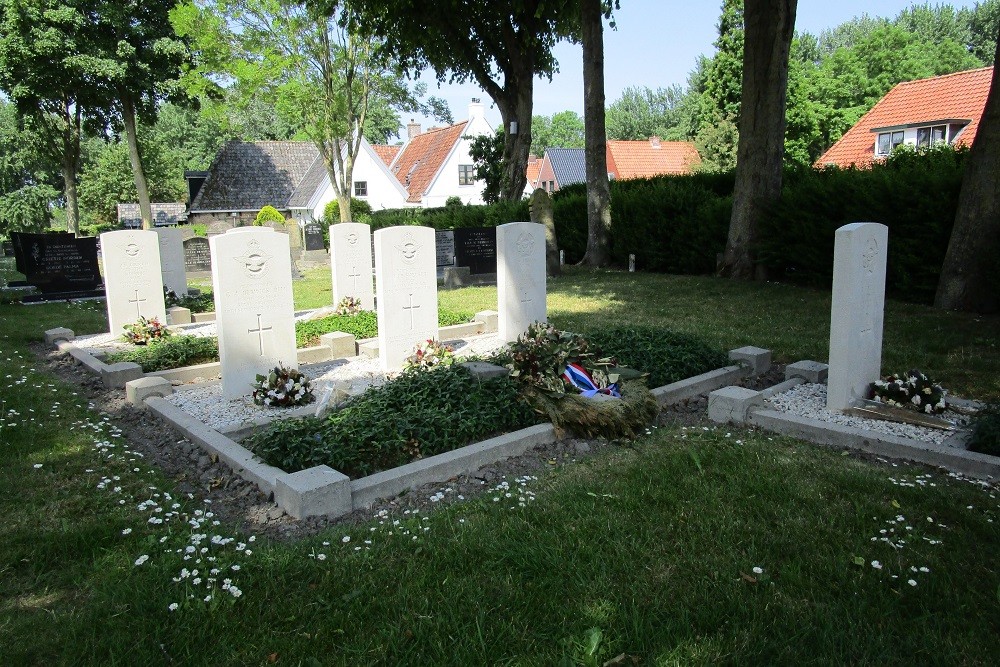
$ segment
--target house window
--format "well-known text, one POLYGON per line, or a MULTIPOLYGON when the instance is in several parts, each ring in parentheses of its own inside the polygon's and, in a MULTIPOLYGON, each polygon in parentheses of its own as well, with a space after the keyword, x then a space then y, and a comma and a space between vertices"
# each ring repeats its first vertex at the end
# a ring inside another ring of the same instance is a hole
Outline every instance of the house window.
POLYGON ((549 192, 554 192, 555 190, 555 183, 553 179, 548 182, 548 186, 549 192))
POLYGON ((886 132, 878 134, 878 140, 876 150, 876 155, 887 155, 898 146, 903 143, 904 132, 900 131, 886 132))
POLYGON ((459 185, 473 185, 475 180, 474 173, 474 165, 459 165, 459 185))
POLYGON ((354 197, 366 197, 368 193, 367 192, 367 181, 354 181, 354 197))
POLYGON ((935 126, 917 128, 917 147, 919 148, 931 146, 940 143, 947 143, 947 125, 939 125, 935 126))

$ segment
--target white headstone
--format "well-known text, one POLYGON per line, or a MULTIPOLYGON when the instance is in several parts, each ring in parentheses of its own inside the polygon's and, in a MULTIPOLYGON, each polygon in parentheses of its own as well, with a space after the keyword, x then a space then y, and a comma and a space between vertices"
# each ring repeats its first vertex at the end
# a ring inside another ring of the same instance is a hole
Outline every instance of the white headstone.
POLYGON ((435 234, 433 228, 418 226, 397 226, 378 230, 374 233, 379 351, 382 369, 388 372, 402 369, 406 357, 412 354, 416 345, 424 340, 437 338, 438 329, 435 234))
POLYGON ((330 256, 331 260, 333 305, 337 306, 344 297, 350 296, 360 300, 362 310, 375 310, 372 276, 371 235, 369 224, 343 222, 329 226, 330 240, 330 256))
POLYGON ((543 224, 525 222, 514 222, 497 226, 497 244, 498 332, 501 340, 507 342, 516 340, 534 322, 547 320, 546 293, 545 229, 543 224))
POLYGON ((866 395, 868 385, 880 377, 883 327, 888 228, 879 223, 852 223, 837 229, 835 239, 832 297, 827 409, 834 411, 844 410, 866 395))
POLYGON ((141 317, 148 319, 157 318, 161 324, 166 324, 166 317, 159 252, 159 241, 156 232, 148 230, 121 230, 102 233, 100 237, 108 318, 111 333, 121 334, 125 326, 136 322, 141 317))
POLYGON ((209 238, 221 367, 223 397, 232 398, 249 394, 257 374, 265 374, 279 364, 287 368, 297 368, 289 236, 266 227, 240 227, 209 238))
POLYGON ((163 227, 155 230, 159 238, 159 247, 162 281, 164 286, 178 296, 185 296, 188 292, 185 268, 185 259, 183 243, 183 232, 175 227, 163 227))

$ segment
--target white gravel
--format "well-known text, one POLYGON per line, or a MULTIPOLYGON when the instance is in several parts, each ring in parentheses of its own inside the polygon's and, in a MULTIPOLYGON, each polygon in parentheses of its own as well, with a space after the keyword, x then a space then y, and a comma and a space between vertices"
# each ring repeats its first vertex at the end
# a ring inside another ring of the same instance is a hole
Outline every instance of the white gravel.
MULTIPOLYGON (((796 386, 785 392, 766 399, 767 406, 778 411, 809 418, 901 437, 939 444, 943 444, 954 432, 889 421, 847 415, 826 410, 827 388, 825 384, 804 383, 796 386)), ((946 413, 942 417, 955 421, 958 415, 946 413)))
MULTIPOLYGON (((186 387, 181 387, 166 399, 211 428, 222 431, 241 427, 262 419, 281 418, 286 409, 254 405, 250 395, 226 401, 222 397, 221 383, 214 382, 186 387)), ((388 377, 381 371, 379 358, 357 357, 303 366, 299 369, 310 378, 317 401, 321 399, 328 388, 338 386, 345 389, 352 395, 360 394, 370 387, 383 384, 388 377)), ((496 333, 459 340, 446 342, 455 349, 456 356, 461 358, 478 355, 487 355, 503 346, 496 333)))

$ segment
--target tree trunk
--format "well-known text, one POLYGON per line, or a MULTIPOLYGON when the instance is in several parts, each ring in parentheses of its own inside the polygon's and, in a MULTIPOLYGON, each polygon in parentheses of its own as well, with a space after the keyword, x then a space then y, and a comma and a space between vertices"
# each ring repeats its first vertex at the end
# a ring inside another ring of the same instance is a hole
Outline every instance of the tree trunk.
POLYGON ((77 105, 66 102, 64 109, 60 160, 66 206, 67 231, 79 237, 79 206, 77 192, 76 179, 80 153, 80 138, 82 119, 82 113, 77 105))
POLYGON ((504 125, 503 173, 499 199, 506 201, 520 201, 523 197, 526 184, 526 172, 531 142, 531 127, 533 91, 534 80, 530 70, 523 74, 512 76, 508 79, 503 99, 495 100, 500 108, 502 120, 504 125), (517 122, 516 134, 511 132, 511 122, 517 122))
POLYGON ((137 138, 135 110, 131 99, 126 95, 122 95, 122 115, 126 133, 126 137, 133 174, 134 181, 137 191, 143 230, 153 229, 151 205, 147 183, 142 164, 137 138))
POLYGON ((610 263, 609 240, 611 222, 610 189, 607 170, 604 71, 603 29, 602 0, 580 0, 580 8, 583 54, 585 141, 585 164, 587 189, 588 241, 582 263, 594 267, 605 266, 610 263))
POLYGON ((744 13, 745 39, 737 159, 732 212, 726 249, 718 271, 719 275, 745 280, 764 277, 763 267, 756 267, 755 248, 760 218, 781 196, 787 82, 790 46, 794 28, 796 0, 746 0, 744 13))
MULTIPOLYGON (((974 142, 966 161, 954 226, 942 268, 934 304, 937 308, 985 313, 994 313, 1000 310, 1000 293, 996 276, 1000 270, 1000 192, 996 179, 1000 171, 1000 69, 994 67, 990 91, 974 142)), ((997 53, 994 62, 1000 61, 1000 35, 998 35, 997 53)))

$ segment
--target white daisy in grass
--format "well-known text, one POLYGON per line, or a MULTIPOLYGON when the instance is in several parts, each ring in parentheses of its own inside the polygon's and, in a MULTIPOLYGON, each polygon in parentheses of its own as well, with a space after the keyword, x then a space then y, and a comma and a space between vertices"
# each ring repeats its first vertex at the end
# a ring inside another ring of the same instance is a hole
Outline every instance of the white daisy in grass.
POLYGON ((761 568, 756 566, 752 568, 753 573, 758 575, 763 574, 764 570, 761 568))

